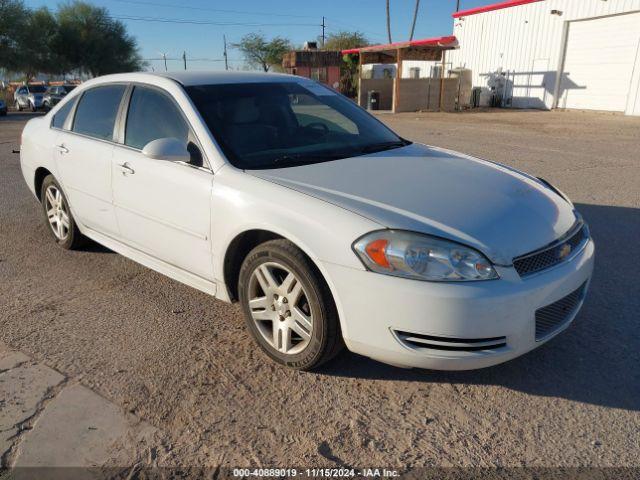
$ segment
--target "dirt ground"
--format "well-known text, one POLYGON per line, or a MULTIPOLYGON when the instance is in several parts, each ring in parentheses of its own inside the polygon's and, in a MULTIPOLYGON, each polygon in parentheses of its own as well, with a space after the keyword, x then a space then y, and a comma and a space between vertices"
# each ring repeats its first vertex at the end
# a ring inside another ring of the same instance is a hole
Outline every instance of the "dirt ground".
POLYGON ((11 114, 0 120, 0 340, 76 380, 157 428, 163 435, 154 453, 157 464, 191 466, 391 466, 640 466, 640 232, 640 118, 577 112, 496 111, 459 114, 382 114, 378 117, 406 138, 493 159, 548 179, 571 197, 590 224, 597 247, 596 271, 587 303, 571 328, 543 347, 509 363, 479 371, 449 373, 396 369, 347 352, 318 373, 298 373, 274 365, 252 344, 237 306, 226 305, 97 246, 76 252, 63 252, 48 238, 38 205, 23 183, 17 155, 10 153, 28 115, 11 114))

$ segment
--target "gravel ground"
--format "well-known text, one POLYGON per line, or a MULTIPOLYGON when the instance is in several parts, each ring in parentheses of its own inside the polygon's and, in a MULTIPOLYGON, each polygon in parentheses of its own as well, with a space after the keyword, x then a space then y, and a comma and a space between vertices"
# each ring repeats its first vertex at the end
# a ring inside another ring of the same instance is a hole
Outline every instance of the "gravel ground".
POLYGON ((500 161, 548 179, 570 196, 591 225, 597 248, 596 270, 589 298, 572 327, 547 345, 510 363, 478 371, 450 373, 396 369, 346 352, 319 373, 298 373, 274 365, 255 347, 244 328, 240 309, 217 301, 97 246, 76 252, 63 252, 49 239, 37 204, 24 185, 17 157, 10 152, 28 115, 11 114, 0 120, 0 340, 76 380, 164 432, 155 460, 159 465, 209 466, 432 466, 640 466, 640 336, 638 328, 640 300, 640 118, 575 112, 498 111, 458 114, 380 114, 380 118, 407 138, 500 161))

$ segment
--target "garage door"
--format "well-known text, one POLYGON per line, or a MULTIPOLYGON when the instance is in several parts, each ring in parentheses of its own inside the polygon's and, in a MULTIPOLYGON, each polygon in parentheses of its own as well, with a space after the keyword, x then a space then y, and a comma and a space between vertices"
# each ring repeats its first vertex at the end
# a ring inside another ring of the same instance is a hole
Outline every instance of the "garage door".
MULTIPOLYGON (((560 85, 559 102, 558 106, 564 108, 615 111, 624 112, 628 107, 633 90, 634 99, 637 92, 634 70, 637 61, 640 44, 640 13, 627 14, 590 20, 570 22, 569 27, 564 72, 560 85)), ((636 68, 640 70, 640 62, 636 68)))

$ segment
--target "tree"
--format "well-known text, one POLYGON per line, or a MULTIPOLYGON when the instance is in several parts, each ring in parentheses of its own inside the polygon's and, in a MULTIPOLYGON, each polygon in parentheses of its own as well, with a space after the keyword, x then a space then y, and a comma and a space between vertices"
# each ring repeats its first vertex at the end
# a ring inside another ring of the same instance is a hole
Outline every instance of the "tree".
POLYGON ((414 13, 413 18, 409 39, 410 41, 413 40, 416 22, 419 9, 420 0, 416 0, 415 3, 414 13))
POLYGON ((51 48, 54 42, 58 32, 58 27, 55 18, 47 8, 43 7, 31 12, 27 18, 25 28, 25 32, 20 41, 20 50, 17 61, 18 65, 18 69, 24 73, 26 82, 30 82, 39 72, 48 73, 58 73, 62 71, 60 67, 60 60, 51 48))
POLYGON ((242 53, 247 64, 254 68, 261 67, 264 72, 268 72, 271 67, 281 67, 284 54, 293 48, 289 40, 282 37, 275 37, 268 42, 262 34, 251 33, 242 37, 241 42, 231 45, 235 48, 239 49, 242 53))
POLYGON ((340 51, 355 48, 357 48, 369 45, 369 42, 365 35, 357 31, 352 32, 346 31, 340 31, 336 33, 329 34, 326 40, 324 50, 336 50, 340 51))
MULTIPOLYGON (((365 36, 360 32, 339 31, 328 36, 325 46, 326 50, 345 50, 367 46, 369 42, 365 36)), ((340 75, 340 88, 341 92, 350 97, 355 97, 357 93, 357 85, 358 63, 357 56, 351 55, 344 55, 340 75)))
POLYGON ((106 9, 79 1, 75 1, 60 6, 56 16, 58 24, 58 33, 53 44, 53 49, 56 55, 62 59, 66 70, 78 69, 93 76, 98 76, 113 73, 141 70, 145 65, 139 55, 135 39, 128 34, 123 23, 110 17, 106 9))
POLYGON ((0 68, 8 70, 15 71, 19 69, 18 61, 20 60, 20 44, 24 37, 26 30, 26 23, 29 16, 29 10, 26 8, 21 0, 0 0, 0 68))
POLYGON ((392 43, 391 29, 390 22, 390 0, 386 0, 386 22, 388 38, 388 43, 392 43))

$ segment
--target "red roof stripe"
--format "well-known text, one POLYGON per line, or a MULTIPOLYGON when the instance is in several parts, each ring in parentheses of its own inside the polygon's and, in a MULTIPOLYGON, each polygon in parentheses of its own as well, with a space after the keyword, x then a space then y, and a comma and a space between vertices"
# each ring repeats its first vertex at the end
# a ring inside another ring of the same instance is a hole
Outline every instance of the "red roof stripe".
POLYGON ((457 40, 455 36, 444 36, 442 37, 437 37, 417 40, 396 42, 388 44, 375 45, 358 48, 342 50, 341 54, 356 54, 360 52, 360 50, 381 50, 402 47, 417 46, 440 45, 444 46, 450 44, 455 43, 457 40))
POLYGON ((493 4, 466 10, 456 12, 451 15, 456 18, 502 9, 512 7, 543 1, 545 0, 510 0, 504 2, 493 4))

